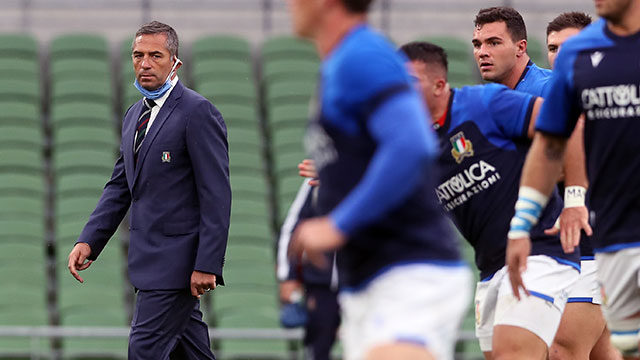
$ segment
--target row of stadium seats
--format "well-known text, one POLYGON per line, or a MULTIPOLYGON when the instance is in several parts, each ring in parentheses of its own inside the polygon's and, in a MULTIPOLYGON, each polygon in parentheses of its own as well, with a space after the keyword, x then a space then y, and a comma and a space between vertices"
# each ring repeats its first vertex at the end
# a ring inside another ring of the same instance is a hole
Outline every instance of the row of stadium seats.
MULTIPOLYGON (((0 223, 0 282, 4 287, 0 295, 0 325, 127 326, 131 316, 133 293, 125 277, 127 230, 120 229, 92 268, 82 274, 86 281, 81 285, 68 274, 66 255, 76 240, 111 173, 118 148, 120 116, 141 96, 132 85, 134 76, 131 60, 131 39, 122 42, 116 67, 111 64, 108 43, 98 35, 71 35, 54 38, 46 56, 32 37, 21 35, 0 35, 0 223), (112 76, 114 68, 119 69, 119 76, 112 76)), ((318 76, 319 60, 311 44, 289 37, 278 37, 267 40, 256 55, 247 40, 229 36, 212 36, 197 40, 191 47, 191 60, 179 74, 186 83, 214 103, 224 116, 228 128, 230 167, 233 204, 225 277, 228 285, 206 299, 203 309, 210 325, 224 328, 279 328, 273 239, 300 184, 296 165, 305 156, 302 140, 318 76)), ((455 39, 431 39, 449 50, 453 86, 477 83, 469 47, 455 39)), ((256 342, 226 340, 214 344, 219 353, 226 357, 241 354, 283 355, 291 346, 284 341, 256 342)), ((126 354, 126 340, 65 339, 61 344, 64 355, 113 353, 126 354)), ((0 352, 24 354, 34 347, 27 340, 0 340, 0 352)), ((47 353, 50 343, 42 341, 36 350, 47 353)))

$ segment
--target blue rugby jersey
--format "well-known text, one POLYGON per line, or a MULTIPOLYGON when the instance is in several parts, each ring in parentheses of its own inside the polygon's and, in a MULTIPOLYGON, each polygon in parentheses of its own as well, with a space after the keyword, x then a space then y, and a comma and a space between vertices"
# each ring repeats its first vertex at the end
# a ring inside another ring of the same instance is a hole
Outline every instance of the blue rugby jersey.
MULTIPOLYGON (((539 67, 535 64, 530 59, 518 83, 515 88, 515 90, 523 92, 540 97, 544 97, 549 88, 552 72, 553 71, 539 67)), ((591 240, 583 232, 581 239, 579 249, 583 259, 593 259, 593 249, 591 245, 591 240)), ((564 190, 564 186, 559 186, 560 191, 564 190)))
POLYGON ((342 289, 360 289, 379 274, 395 265, 424 262, 455 266, 461 265, 455 238, 433 192, 435 181, 433 171, 437 142, 428 130, 428 118, 418 95, 413 88, 405 66, 406 58, 399 55, 388 41, 365 25, 360 25, 351 30, 323 62, 321 74, 320 108, 317 117, 310 122, 305 143, 316 164, 321 185, 318 194, 318 209, 321 214, 350 219, 358 225, 336 223, 350 228, 345 246, 338 253, 338 266, 342 289), (392 158, 390 170, 373 181, 366 182, 369 172, 377 170, 372 166, 383 144, 372 130, 372 123, 379 119, 374 116, 388 104, 403 96, 408 97, 418 109, 405 115, 391 116, 384 119, 390 126, 401 130, 418 124, 425 132, 409 133, 408 142, 428 142, 433 160, 423 168, 412 169, 412 174, 417 175, 415 185, 410 187, 401 180, 393 184, 383 193, 372 191, 376 184, 385 183, 406 159, 392 158), (340 212, 355 195, 364 195, 371 205, 358 213, 345 215, 340 212), (408 191, 399 203, 381 213, 379 212, 398 191, 408 191), (412 117, 415 122, 407 122, 412 117))
POLYGON ((616 36, 608 29, 605 20, 599 20, 565 43, 557 59, 546 101, 536 124, 536 130, 549 134, 569 137, 580 114, 585 112, 585 147, 588 177, 590 185, 588 195, 591 215, 590 219, 594 232, 592 239, 595 252, 608 252, 630 247, 640 246, 640 158, 640 142, 637 135, 640 130, 640 33, 625 37, 616 36))
POLYGON ((546 91, 546 89, 551 77, 551 70, 538 67, 538 66, 530 60, 529 61, 518 82, 514 90, 524 92, 542 98, 546 91))
MULTIPOLYGON (((532 110, 536 98, 523 92, 513 91, 502 85, 490 84, 486 85, 471 86, 453 90, 445 122, 433 124, 440 139, 440 183, 435 190, 442 205, 452 216, 460 232, 475 249, 475 258, 482 279, 487 278, 505 265, 505 252, 510 221, 514 213, 514 206, 518 196, 519 182, 527 151, 530 144, 527 133, 532 110)), ((559 194, 555 190, 537 225, 531 231, 532 255, 544 254, 579 269, 580 253, 564 254, 558 236, 546 236, 544 230, 553 226, 563 207, 559 194)))

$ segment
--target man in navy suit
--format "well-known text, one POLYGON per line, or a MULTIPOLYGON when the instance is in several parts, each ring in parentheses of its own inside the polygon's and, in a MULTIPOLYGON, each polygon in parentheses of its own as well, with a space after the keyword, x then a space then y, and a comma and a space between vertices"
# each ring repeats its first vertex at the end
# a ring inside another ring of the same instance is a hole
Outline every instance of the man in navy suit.
POLYGON ((138 291, 129 342, 129 359, 213 359, 207 328, 199 308, 199 296, 223 283, 222 272, 229 228, 231 197, 228 172, 228 148, 224 121, 217 109, 202 96, 182 85, 175 73, 182 63, 178 58, 178 36, 170 26, 155 21, 144 25, 137 32, 131 49, 136 78, 135 85, 145 97, 129 108, 124 118, 120 151, 112 176, 69 257, 69 270, 78 281, 83 282, 77 271, 86 270, 98 256, 130 208, 130 245, 128 259, 130 281, 138 291))

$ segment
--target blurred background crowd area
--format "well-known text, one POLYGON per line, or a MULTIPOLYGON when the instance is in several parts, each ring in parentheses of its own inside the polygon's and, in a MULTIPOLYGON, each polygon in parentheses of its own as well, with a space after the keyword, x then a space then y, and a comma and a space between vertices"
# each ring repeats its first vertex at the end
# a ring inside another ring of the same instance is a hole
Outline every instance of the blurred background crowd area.
MULTIPOLYGON (((117 338, 31 337, 18 336, 22 327, 53 326, 111 328, 127 328, 132 315, 134 292, 126 277, 128 233, 126 220, 96 263, 84 273, 85 284, 78 284, 67 272, 67 256, 109 178, 118 150, 122 114, 141 97, 132 84, 131 37, 142 23, 157 19, 176 28, 181 41, 180 56, 185 64, 178 74, 183 82, 212 101, 223 113, 228 129, 233 206, 225 275, 228 286, 215 291, 215 296, 204 296, 203 309, 206 319, 213 329, 279 329, 279 305, 275 272, 275 240, 287 210, 301 183, 296 166, 305 156, 302 140, 320 63, 313 46, 292 36, 285 0, 1 0, 0 5, 0 324, 0 358, 126 358, 126 336, 117 338)), ((470 43, 475 13, 482 7, 508 4, 521 12, 528 26, 530 55, 540 66, 547 66, 544 47, 545 25, 562 11, 593 11, 590 1, 493 1, 377 0, 371 15, 371 23, 398 44, 417 39, 431 40, 448 50, 451 85, 460 86, 480 83, 470 43)), ((242 339, 214 340, 213 346, 223 358, 295 358, 299 352, 299 341, 242 339)), ((475 340, 459 344, 459 358, 482 358, 475 340)), ((471 303, 463 330, 473 331, 474 309, 471 303)), ((473 263, 472 249, 465 245, 466 258, 473 263)))

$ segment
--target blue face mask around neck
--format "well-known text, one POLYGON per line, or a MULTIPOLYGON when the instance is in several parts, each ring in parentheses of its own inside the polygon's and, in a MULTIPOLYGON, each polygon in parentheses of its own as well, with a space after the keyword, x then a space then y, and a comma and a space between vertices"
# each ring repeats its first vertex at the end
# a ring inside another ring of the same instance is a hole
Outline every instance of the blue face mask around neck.
POLYGON ((141 94, 148 99, 155 100, 163 96, 171 87, 171 76, 175 73, 177 65, 183 62, 176 57, 176 60, 170 72, 162 86, 154 90, 148 90, 141 86, 136 77, 134 85, 141 94))

